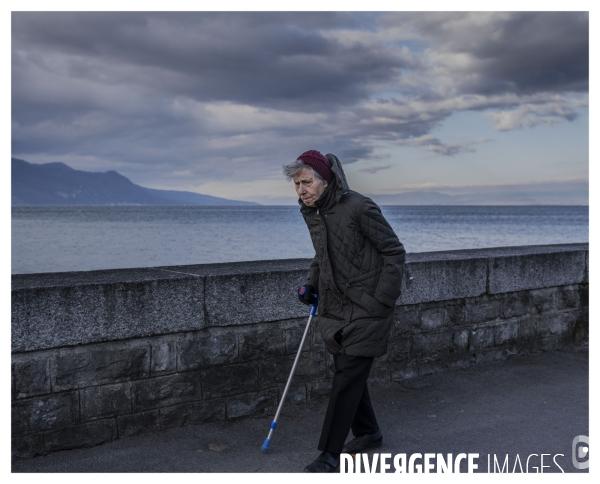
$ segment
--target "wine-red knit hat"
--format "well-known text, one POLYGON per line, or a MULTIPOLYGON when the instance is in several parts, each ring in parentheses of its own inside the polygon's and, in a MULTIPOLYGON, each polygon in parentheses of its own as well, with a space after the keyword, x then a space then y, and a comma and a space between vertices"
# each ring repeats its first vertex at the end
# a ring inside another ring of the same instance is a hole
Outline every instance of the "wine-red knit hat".
POLYGON ((331 166, 329 160, 322 154, 316 150, 309 150, 300 155, 300 156, 296 159, 313 168, 329 185, 332 181, 334 176, 331 170, 331 166))

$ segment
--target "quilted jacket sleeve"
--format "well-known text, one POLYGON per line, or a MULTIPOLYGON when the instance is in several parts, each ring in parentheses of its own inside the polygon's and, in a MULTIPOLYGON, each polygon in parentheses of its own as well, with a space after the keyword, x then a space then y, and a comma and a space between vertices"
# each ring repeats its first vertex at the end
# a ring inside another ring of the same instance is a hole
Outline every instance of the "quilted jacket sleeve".
POLYGON ((312 285, 315 289, 318 295, 319 290, 318 286, 319 278, 319 265, 316 254, 310 266, 305 285, 312 285))
POLYGON ((361 230, 381 255, 384 264, 381 276, 374 294, 374 298, 389 307, 393 307, 400 294, 405 262, 405 249, 389 224, 382 214, 380 208, 367 197, 361 204, 358 211, 358 218, 361 230))

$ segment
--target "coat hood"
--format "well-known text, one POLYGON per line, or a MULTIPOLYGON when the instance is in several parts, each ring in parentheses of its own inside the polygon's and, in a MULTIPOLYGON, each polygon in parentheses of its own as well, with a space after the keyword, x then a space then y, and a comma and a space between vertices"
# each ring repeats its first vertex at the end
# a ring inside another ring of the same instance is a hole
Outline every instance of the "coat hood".
POLYGON ((332 171, 334 174, 338 188, 342 189, 342 194, 350 190, 343 170, 342 165, 338 158, 334 155, 329 153, 330 154, 326 154, 326 158, 330 161, 332 171))
POLYGON ((330 184, 326 189, 322 196, 319 198, 315 204, 316 207, 323 210, 328 210, 335 206, 349 190, 348 184, 340 161, 335 155, 331 154, 325 155, 331 164, 331 171, 333 171, 335 183, 330 184))

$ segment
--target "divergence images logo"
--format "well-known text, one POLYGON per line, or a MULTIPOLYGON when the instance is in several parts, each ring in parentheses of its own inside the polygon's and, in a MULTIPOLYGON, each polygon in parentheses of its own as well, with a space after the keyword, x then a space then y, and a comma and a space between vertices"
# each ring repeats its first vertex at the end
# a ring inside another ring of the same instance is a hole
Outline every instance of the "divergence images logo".
POLYGON ((572 449, 572 463, 576 469, 585 469, 589 468, 589 437, 584 435, 580 435, 573 438, 572 449))

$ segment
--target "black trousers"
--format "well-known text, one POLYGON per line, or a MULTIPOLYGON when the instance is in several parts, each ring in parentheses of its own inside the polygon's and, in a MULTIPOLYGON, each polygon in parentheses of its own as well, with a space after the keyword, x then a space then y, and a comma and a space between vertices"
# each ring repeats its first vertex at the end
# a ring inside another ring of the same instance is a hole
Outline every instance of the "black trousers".
POLYGON ((370 399, 367 387, 367 381, 374 358, 370 357, 361 357, 345 355, 334 356, 335 372, 328 406, 319 443, 318 450, 340 454, 350 429, 354 436, 376 433, 379 429, 370 399))

